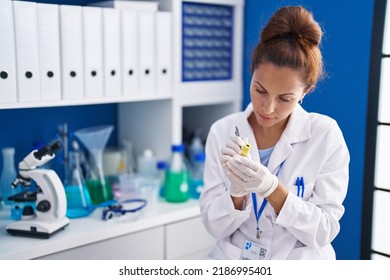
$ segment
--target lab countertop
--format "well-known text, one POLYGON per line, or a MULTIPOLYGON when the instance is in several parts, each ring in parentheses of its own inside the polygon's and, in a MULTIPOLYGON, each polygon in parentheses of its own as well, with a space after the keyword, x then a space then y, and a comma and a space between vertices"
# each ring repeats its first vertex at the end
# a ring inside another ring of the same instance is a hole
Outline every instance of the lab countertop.
POLYGON ((107 221, 101 220, 102 209, 96 209, 87 217, 74 219, 70 219, 69 225, 62 230, 54 234, 48 239, 42 239, 30 237, 14 236, 6 232, 6 226, 13 222, 10 218, 10 212, 9 208, 5 208, 0 211, 0 259, 12 260, 21 259, 32 259, 77 247, 112 238, 133 233, 144 230, 196 217, 200 215, 198 200, 190 200, 184 203, 168 203, 164 201, 158 201, 153 208, 144 210, 138 214, 134 214, 130 213, 120 217, 107 221))

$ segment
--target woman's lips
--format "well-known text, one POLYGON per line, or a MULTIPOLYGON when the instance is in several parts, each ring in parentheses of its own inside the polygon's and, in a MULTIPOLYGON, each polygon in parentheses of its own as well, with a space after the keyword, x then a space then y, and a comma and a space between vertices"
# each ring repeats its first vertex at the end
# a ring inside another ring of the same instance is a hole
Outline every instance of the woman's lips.
POLYGON ((258 114, 261 120, 265 121, 268 122, 266 121, 270 121, 274 118, 270 117, 267 117, 259 113, 258 114))

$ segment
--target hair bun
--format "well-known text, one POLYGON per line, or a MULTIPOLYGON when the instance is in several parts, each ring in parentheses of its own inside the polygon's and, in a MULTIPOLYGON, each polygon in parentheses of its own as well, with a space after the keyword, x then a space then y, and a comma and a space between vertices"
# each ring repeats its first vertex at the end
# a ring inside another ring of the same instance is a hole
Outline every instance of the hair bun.
POLYGON ((320 26, 314 19, 311 13, 302 7, 300 6, 288 6, 280 9, 272 16, 268 25, 267 26, 273 30, 266 30, 262 34, 262 41, 265 42, 274 39, 283 39, 296 40, 301 43, 310 46, 319 46, 322 36, 322 32, 320 26))
POLYGON ((287 67, 299 71, 302 81, 308 88, 312 89, 323 74, 323 64, 321 51, 319 47, 322 36, 322 31, 320 26, 314 19, 312 13, 301 6, 288 6, 282 8, 275 12, 261 32, 261 38, 254 51, 252 56, 251 67, 252 73, 264 62, 271 63, 279 67, 287 67))

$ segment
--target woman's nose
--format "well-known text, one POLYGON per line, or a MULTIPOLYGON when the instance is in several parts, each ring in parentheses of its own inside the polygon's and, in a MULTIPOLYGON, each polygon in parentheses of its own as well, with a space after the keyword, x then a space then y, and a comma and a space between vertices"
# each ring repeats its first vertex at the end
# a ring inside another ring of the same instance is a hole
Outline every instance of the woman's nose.
POLYGON ((265 114, 269 114, 273 113, 275 108, 275 104, 273 99, 270 98, 265 102, 263 107, 264 111, 265 114))

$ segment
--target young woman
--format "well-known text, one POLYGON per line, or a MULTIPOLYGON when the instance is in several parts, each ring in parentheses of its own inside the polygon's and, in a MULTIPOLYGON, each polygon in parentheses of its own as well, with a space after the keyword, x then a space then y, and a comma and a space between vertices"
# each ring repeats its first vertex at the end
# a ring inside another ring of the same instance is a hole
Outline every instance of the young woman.
POLYGON ((322 34, 321 28, 309 11, 299 6, 282 7, 271 18, 261 33, 260 41, 254 51, 252 59, 252 78, 250 88, 251 103, 244 112, 235 113, 223 118, 212 125, 206 142, 205 187, 200 199, 200 203, 203 221, 206 228, 217 240, 216 246, 209 256, 213 259, 336 259, 335 252, 331 243, 340 231, 339 221, 344 212, 343 202, 347 193, 348 179, 349 152, 340 129, 335 121, 329 117, 319 114, 306 112, 300 105, 305 96, 314 88, 323 71, 322 56, 319 47, 322 34), (242 148, 248 143, 252 146, 248 156, 241 155, 242 148))

